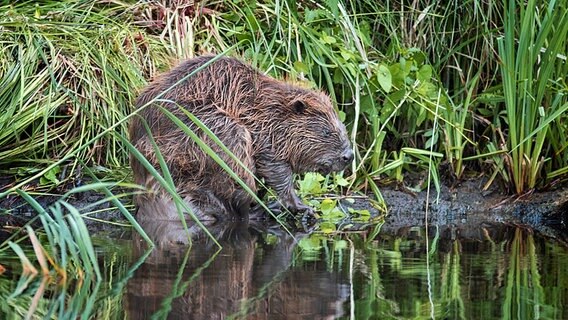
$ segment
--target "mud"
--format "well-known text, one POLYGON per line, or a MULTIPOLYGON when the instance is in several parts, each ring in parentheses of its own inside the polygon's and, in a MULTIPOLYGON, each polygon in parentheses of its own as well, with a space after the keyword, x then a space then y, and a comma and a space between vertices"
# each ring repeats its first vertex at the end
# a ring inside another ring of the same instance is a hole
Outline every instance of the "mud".
POLYGON ((504 225, 525 227, 557 240, 568 244, 568 185, 555 190, 530 194, 521 198, 503 195, 495 188, 485 191, 481 190, 486 181, 480 180, 470 180, 462 183, 458 186, 453 188, 442 186, 439 196, 434 189, 427 198, 427 192, 413 193, 405 190, 387 189, 381 190, 384 199, 388 206, 388 215, 381 231, 389 233, 400 233, 414 226, 422 226, 427 225, 436 227, 451 234, 469 234, 473 236, 479 232, 484 232, 478 227, 504 225))
MULTIPOLYGON (((496 188, 485 191, 480 190, 486 181, 478 180, 468 180, 455 187, 442 186, 439 195, 432 189, 428 198, 426 191, 416 193, 403 188, 382 187, 381 191, 388 208, 388 214, 381 228, 381 233, 403 235, 416 227, 428 226, 437 229, 450 238, 460 237, 477 237, 484 227, 505 226, 521 226, 568 245, 568 186, 563 186, 551 191, 533 193, 522 198, 507 196, 499 192, 496 188)), ((11 196, 0 200, 0 240, 4 239, 37 214, 23 199, 17 196, 11 196)), ((86 217, 109 221, 125 221, 117 210, 103 210, 110 207, 110 203, 102 203, 94 208, 90 206, 89 211, 100 211, 86 217)), ((341 208, 368 209, 375 218, 384 214, 372 207, 365 197, 357 196, 349 201, 341 201, 341 208)), ((102 199, 103 196, 94 192, 87 192, 66 200, 80 209, 102 199)), ((346 219, 339 224, 339 230, 348 231, 370 229, 369 225, 346 219)), ((92 219, 86 219, 87 226, 94 232, 117 228, 109 224, 97 222, 92 219)), ((45 209, 60 198, 56 196, 36 197, 36 199, 45 209)), ((174 242, 178 232, 168 232, 174 242)))

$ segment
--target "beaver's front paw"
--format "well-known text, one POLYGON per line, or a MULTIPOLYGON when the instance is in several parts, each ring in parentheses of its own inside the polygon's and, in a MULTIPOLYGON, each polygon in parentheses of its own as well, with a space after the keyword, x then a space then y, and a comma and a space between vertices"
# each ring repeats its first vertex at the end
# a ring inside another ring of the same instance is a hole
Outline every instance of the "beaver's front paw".
POLYGON ((301 213, 305 216, 309 216, 313 217, 315 215, 315 211, 314 208, 311 207, 302 203, 298 204, 295 204, 297 205, 293 208, 289 208, 290 211, 293 212, 297 213, 301 213))

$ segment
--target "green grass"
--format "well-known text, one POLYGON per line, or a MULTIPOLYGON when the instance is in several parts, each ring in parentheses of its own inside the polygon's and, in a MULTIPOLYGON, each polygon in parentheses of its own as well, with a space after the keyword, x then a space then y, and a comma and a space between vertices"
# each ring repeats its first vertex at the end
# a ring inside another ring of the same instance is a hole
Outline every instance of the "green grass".
POLYGON ((43 316, 47 318, 58 313, 59 317, 68 317, 77 318, 81 313, 89 315, 95 296, 81 291, 90 291, 92 282, 101 278, 99 267, 87 228, 77 209, 61 199, 47 211, 43 208, 30 196, 23 191, 19 193, 38 211, 38 216, 42 223, 47 241, 40 241, 36 232, 32 227, 26 226, 27 236, 33 247, 33 254, 26 254, 18 243, 9 240, 8 244, 21 260, 23 271, 18 285, 7 300, 17 306, 20 296, 26 301, 29 297, 24 292, 37 278, 41 277, 41 281, 34 296, 29 300, 27 310, 21 309, 27 319, 38 312, 38 308, 42 310, 43 316), (46 291, 56 283, 62 283, 66 284, 79 283, 82 290, 77 290, 68 297, 66 290, 61 290, 61 299, 68 299, 74 302, 68 307, 61 303, 55 303, 48 307, 42 297, 46 291), (28 260, 28 256, 33 257, 32 261, 28 260), (39 264, 41 271, 35 268, 39 264))
POLYGON ((526 5, 518 8, 516 1, 508 1, 503 37, 498 40, 499 55, 502 61, 501 69, 505 102, 506 122, 508 128, 507 143, 508 151, 507 165, 517 194, 534 189, 539 181, 544 175, 542 168, 555 157, 563 152, 558 147, 565 150, 566 145, 559 145, 558 142, 566 141, 566 128, 558 128, 559 121, 568 110, 568 101, 566 97, 566 87, 563 91, 559 84, 566 81, 566 49, 568 45, 568 7, 565 2, 553 2, 537 11, 537 1, 528 1, 526 5), (513 13, 521 10, 518 17, 513 13), (555 143, 546 143, 547 138, 555 143))

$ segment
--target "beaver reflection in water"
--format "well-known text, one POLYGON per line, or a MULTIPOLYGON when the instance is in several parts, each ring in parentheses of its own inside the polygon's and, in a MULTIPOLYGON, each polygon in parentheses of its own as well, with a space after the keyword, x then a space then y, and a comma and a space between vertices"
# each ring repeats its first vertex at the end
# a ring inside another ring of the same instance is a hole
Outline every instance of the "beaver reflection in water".
MULTIPOLYGON (((247 219, 253 198, 171 120, 164 113, 160 106, 168 110, 181 120, 212 148, 244 182, 252 191, 257 192, 257 184, 253 175, 263 179, 265 184, 275 190, 281 205, 293 212, 313 213, 313 209, 303 204, 293 189, 293 173, 318 172, 325 174, 341 171, 353 161, 353 152, 344 126, 339 119, 328 96, 321 92, 307 89, 268 77, 235 58, 222 57, 203 67, 215 56, 201 56, 184 62, 170 71, 163 74, 149 84, 137 99, 136 106, 141 107, 158 97, 158 101, 140 111, 130 124, 130 138, 132 143, 150 162, 154 167, 159 168, 159 162, 144 123, 148 125, 156 144, 164 158, 178 192, 200 219, 223 218, 235 213, 247 219), (182 108, 190 112, 206 125, 240 161, 246 168, 232 160, 226 153, 188 118, 182 108), (184 80, 180 81, 200 67, 204 68, 184 80)), ((171 197, 161 188, 156 180, 133 155, 131 161, 135 182, 153 191, 136 197, 135 202, 140 206, 152 201, 162 203, 171 201, 171 197)))

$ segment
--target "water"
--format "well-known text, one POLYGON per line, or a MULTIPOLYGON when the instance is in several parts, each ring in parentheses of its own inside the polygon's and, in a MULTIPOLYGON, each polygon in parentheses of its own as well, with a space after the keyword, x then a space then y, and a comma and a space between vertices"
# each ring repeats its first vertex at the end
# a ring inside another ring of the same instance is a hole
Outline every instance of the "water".
MULTIPOLYGON (((236 225, 208 226, 224 246, 221 250, 211 241, 198 233, 191 246, 184 243, 180 225, 153 221, 145 226, 149 234, 160 244, 150 252, 139 237, 128 232, 105 233, 94 238, 104 282, 93 281, 90 277, 63 287, 55 281, 47 281, 47 290, 37 298, 36 316, 40 318, 52 310, 56 318, 78 318, 82 313, 86 318, 103 319, 337 319, 568 319, 568 248, 520 228, 501 226, 486 226, 462 232, 450 229, 428 229, 428 251, 425 228, 402 228, 394 234, 379 233, 374 239, 369 239, 370 232, 348 232, 334 235, 296 234, 292 237, 278 228, 261 225, 236 225), (68 311, 77 306, 75 313, 68 311)), ((18 319, 24 316, 40 287, 42 277, 36 277, 22 293, 12 295, 21 276, 19 260, 2 261, 7 270, 0 278, 0 319, 18 319)))

